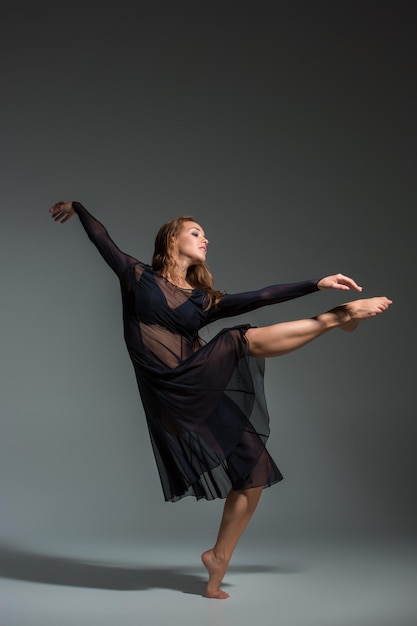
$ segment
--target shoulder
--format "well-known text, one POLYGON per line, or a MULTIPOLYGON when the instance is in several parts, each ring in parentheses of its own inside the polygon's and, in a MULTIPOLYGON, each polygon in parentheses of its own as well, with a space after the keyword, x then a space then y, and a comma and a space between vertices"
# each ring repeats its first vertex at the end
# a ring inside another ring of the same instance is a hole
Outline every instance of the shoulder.
POLYGON ((137 259, 132 259, 132 263, 127 267, 123 273, 124 278, 128 280, 132 280, 133 278, 136 282, 141 278, 144 273, 152 273, 152 270, 150 266, 137 259))

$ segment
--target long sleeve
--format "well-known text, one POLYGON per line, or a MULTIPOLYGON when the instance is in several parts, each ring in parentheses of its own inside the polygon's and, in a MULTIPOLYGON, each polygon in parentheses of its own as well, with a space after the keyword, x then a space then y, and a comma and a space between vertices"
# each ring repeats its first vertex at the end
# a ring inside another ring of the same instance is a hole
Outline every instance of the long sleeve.
POLYGON ((303 296, 318 291, 317 284, 319 280, 310 280, 308 281, 285 284, 272 285, 256 291, 246 292, 235 294, 225 294, 216 306, 208 311, 208 319, 207 323, 226 317, 235 316, 269 305, 279 303, 303 296))
POLYGON ((110 237, 105 227, 97 219, 93 217, 81 203, 77 202, 72 202, 73 209, 77 214, 89 238, 96 247, 103 258, 115 273, 120 277, 123 272, 131 265, 137 262, 135 258, 122 252, 110 237))

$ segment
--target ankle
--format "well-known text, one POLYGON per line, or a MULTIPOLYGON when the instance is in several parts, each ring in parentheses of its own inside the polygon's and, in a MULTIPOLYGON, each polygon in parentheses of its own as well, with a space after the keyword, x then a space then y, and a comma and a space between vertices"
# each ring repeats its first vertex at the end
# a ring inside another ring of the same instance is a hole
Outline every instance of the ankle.
POLYGON ((339 327, 345 324, 351 320, 349 313, 344 305, 341 305, 315 317, 323 326, 323 330, 329 330, 333 328, 339 327))
POLYGON ((223 563, 228 562, 229 558, 225 551, 219 548, 213 548, 212 551, 213 556, 218 563, 223 563))

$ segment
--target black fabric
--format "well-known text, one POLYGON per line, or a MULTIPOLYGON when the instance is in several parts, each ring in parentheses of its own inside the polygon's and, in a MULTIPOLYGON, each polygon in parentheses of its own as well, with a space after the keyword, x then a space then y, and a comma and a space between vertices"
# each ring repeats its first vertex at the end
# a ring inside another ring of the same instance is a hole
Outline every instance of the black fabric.
POLYGON ((165 499, 175 501, 185 496, 209 499, 225 497, 230 490, 272 485, 283 477, 265 447, 269 434, 269 420, 264 391, 264 360, 250 357, 245 334, 250 325, 242 325, 224 329, 197 351, 193 350, 194 341, 199 330, 212 321, 250 311, 259 307, 295 298, 317 290, 317 281, 271 286, 258 291, 236 294, 225 294, 216 307, 204 312, 204 292, 200 289, 180 289, 143 263, 121 251, 111 239, 106 229, 79 203, 74 202, 73 206, 86 232, 105 260, 118 276, 121 284, 125 341, 134 367, 165 499))

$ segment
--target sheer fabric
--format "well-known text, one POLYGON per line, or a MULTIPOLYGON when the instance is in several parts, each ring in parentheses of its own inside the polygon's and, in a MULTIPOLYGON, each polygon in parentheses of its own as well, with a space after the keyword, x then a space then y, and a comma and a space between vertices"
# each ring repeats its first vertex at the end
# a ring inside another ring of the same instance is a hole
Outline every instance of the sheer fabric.
POLYGON ((119 277, 123 303, 124 336, 135 372, 165 499, 175 501, 186 496, 209 499, 226 497, 229 491, 271 485, 283 479, 281 473, 265 447, 269 434, 269 420, 264 391, 264 360, 250 357, 245 334, 250 325, 240 325, 224 329, 197 351, 192 350, 198 331, 212 321, 250 311, 265 305, 277 303, 317 291, 317 281, 272 286, 256 291, 238 294, 225 294, 217 305, 205 312, 203 289, 179 289, 147 265, 122 252, 112 240, 104 226, 79 203, 74 202, 73 206, 84 228, 104 259, 119 277))

